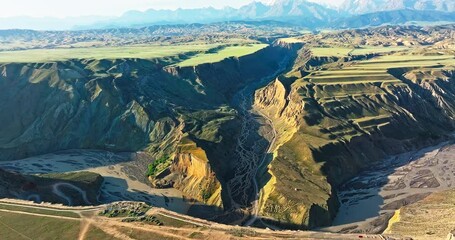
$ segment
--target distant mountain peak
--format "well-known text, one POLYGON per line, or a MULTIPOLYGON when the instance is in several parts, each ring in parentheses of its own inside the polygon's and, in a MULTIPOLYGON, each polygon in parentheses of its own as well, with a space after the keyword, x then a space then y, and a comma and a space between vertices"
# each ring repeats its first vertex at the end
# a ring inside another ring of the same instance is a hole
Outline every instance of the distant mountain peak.
POLYGON ((360 14, 376 12, 384 11, 405 10, 405 9, 412 10, 428 11, 429 10, 436 11, 451 12, 455 12, 455 0, 345 0, 340 7, 341 10, 347 12, 351 14, 360 14))
POLYGON ((0 29, 10 29, 14 28, 25 29, 55 30, 82 29, 145 27, 153 25, 184 24, 190 24, 195 23, 202 24, 231 21, 278 21, 288 24, 297 25, 311 29, 326 28, 331 28, 346 20, 353 25, 346 24, 346 27, 373 22, 380 24, 400 22, 396 19, 415 21, 431 21, 435 20, 452 22, 455 16, 451 16, 455 10, 455 0, 345 0, 340 7, 329 7, 314 0, 262 0, 251 2, 239 8, 225 7, 220 9, 211 7, 188 9, 164 10, 150 9, 143 11, 129 11, 118 17, 107 18, 103 17, 87 17, 79 19, 32 18, 28 17, 2 18, 0 22, 0 29), (366 16, 363 14, 371 14, 366 16))

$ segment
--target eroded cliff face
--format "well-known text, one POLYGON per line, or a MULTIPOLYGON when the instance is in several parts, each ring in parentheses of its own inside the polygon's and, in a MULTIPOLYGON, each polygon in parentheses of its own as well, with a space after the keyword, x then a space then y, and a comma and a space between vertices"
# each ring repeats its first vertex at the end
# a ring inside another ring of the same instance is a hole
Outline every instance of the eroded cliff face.
MULTIPOLYGON (((307 65, 311 61, 319 62, 320 59, 309 60, 307 56, 301 56, 297 59, 307 59, 299 64, 295 64, 293 70, 256 92, 254 108, 269 117, 273 122, 278 135, 273 160, 269 166, 269 174, 273 176, 272 181, 266 186, 261 214, 271 223, 294 228, 309 228, 330 224, 337 211, 336 189, 344 182, 354 176, 362 169, 391 155, 428 145, 442 140, 455 129, 454 121, 455 81, 452 66, 424 69, 419 67, 411 68, 391 69, 392 75, 400 81, 390 82, 369 82, 366 75, 365 81, 337 82, 335 78, 324 84, 320 84, 313 80, 312 75, 306 76, 313 71, 307 65), (302 75, 302 69, 308 70, 307 74, 302 75)), ((330 71, 333 62, 322 61, 322 65, 330 71)), ((356 59, 369 59, 368 55, 356 59)), ((300 51, 300 55, 307 54, 307 51, 300 51)), ((325 70, 314 69, 318 71, 323 74, 325 70)))
MULTIPOLYGON (((239 169, 238 158, 244 145, 239 148, 242 122, 237 106, 240 89, 256 88, 255 82, 279 75, 282 62, 292 62, 290 71, 254 93, 253 112, 259 112, 272 122, 276 134, 272 161, 263 175, 258 177, 258 184, 263 190, 259 214, 268 222, 294 228, 309 228, 330 224, 337 209, 336 189, 362 169, 388 156, 439 141, 455 129, 455 90, 453 66, 411 67, 389 68, 377 75, 377 70, 364 70, 363 76, 349 75, 342 80, 324 76, 331 71, 340 71, 345 67, 370 59, 373 55, 351 56, 345 58, 315 57, 301 45, 277 44, 251 55, 193 67, 163 67, 159 62, 135 59, 111 60, 86 60, 41 64, 0 64, 0 120, 3 124, 0 128, 0 160, 19 159, 24 157, 67 149, 92 148, 116 151, 144 151, 150 159, 149 164, 164 159, 159 167, 154 166, 150 181, 157 187, 173 187, 179 189, 189 197, 209 205, 231 209, 235 203, 242 203, 248 208, 254 194, 252 184, 242 192, 252 193, 243 200, 226 192, 239 169)), ((257 139, 254 134, 244 140, 253 146, 257 139)), ((256 159, 260 155, 267 144, 254 152, 256 159)), ((255 169, 246 169, 253 173, 245 176, 255 176, 255 169)), ((148 166, 144 164, 144 176, 148 166)), ((251 128, 244 132, 259 130, 251 128)))
MULTIPOLYGON (((146 62, 137 60, 132 62, 125 61, 115 62, 91 61, 42 64, 7 64, 0 66, 2 74, 0 82, 1 88, 0 98, 2 102, 0 118, 4 123, 1 128, 0 147, 0 160, 17 159, 64 149, 79 148, 88 148, 109 149, 117 151, 135 151, 149 147, 155 147, 147 143, 152 142, 159 145, 164 142, 168 142, 178 134, 179 122, 172 119, 172 115, 164 115, 168 107, 155 96, 149 92, 155 84, 159 85, 158 81, 154 83, 147 76, 137 76, 126 69, 146 62), (122 65, 126 70, 117 71, 122 65)), ((160 73, 155 69, 151 68, 147 74, 160 73)))
POLYGON ((187 196, 209 205, 213 205, 218 207, 222 207, 221 190, 221 186, 214 171, 212 171, 208 158, 204 150, 196 145, 197 144, 188 138, 183 138, 181 143, 177 146, 177 151, 173 157, 169 167, 164 170, 153 177, 149 177, 154 187, 163 188, 173 187, 182 191, 187 196))
MULTIPOLYGON (((142 151, 148 156, 150 164, 164 156, 173 156, 165 167, 171 177, 172 186, 181 190, 190 197, 210 205, 222 206, 226 204, 222 198, 221 187, 229 178, 235 161, 231 158, 238 132, 238 112, 231 106, 232 96, 249 83, 274 73, 280 62, 287 57, 292 49, 276 46, 270 46, 254 54, 238 58, 230 58, 217 63, 205 64, 193 67, 164 67, 160 62, 138 59, 98 60, 74 60, 54 63, 0 64, 0 121, 4 123, 0 128, 0 160, 11 160, 68 149, 98 149, 129 152, 142 151), (192 148, 184 148, 184 139, 192 139, 192 148)), ((145 180, 148 165, 140 166, 144 171, 144 176, 136 176, 145 180)))

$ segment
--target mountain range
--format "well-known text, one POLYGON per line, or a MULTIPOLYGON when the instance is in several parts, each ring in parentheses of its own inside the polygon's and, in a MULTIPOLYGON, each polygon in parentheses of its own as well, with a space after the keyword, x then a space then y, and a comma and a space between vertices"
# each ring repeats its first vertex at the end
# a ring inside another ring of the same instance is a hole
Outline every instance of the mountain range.
POLYGON ((94 29, 105 28, 132 27, 141 27, 160 24, 174 24, 207 23, 230 21, 249 20, 257 21, 268 20, 280 21, 294 24, 312 29, 342 26, 346 28, 353 27, 348 23, 356 21, 355 27, 361 27, 391 23, 403 23, 411 21, 453 21, 453 14, 446 14, 455 12, 455 0, 346 0, 337 8, 323 5, 305 0, 277 0, 269 4, 256 1, 238 8, 227 7, 220 9, 210 7, 206 8, 163 10, 150 9, 145 11, 129 11, 118 17, 87 17, 83 21, 78 18, 59 19, 51 18, 32 18, 26 17, 4 18, 0 20, 0 29, 25 28, 40 30, 94 29), (400 15, 399 10, 406 14, 400 15))
POLYGON ((455 1, 451 0, 347 0, 340 6, 340 11, 349 13, 350 14, 360 14, 376 12, 384 11, 401 10, 405 9, 412 10, 426 11, 430 10, 434 11, 455 12, 455 1))

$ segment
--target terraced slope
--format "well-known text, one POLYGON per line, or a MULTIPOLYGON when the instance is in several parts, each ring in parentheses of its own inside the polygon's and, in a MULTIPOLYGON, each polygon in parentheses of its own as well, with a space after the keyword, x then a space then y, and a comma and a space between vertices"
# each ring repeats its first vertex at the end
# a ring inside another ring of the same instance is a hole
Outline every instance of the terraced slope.
POLYGON ((270 224, 292 227, 306 226, 311 227, 330 224, 337 211, 336 190, 342 183, 355 175, 360 170, 388 156, 437 142, 454 129, 454 83, 455 59, 451 52, 425 55, 410 52, 381 56, 377 55, 360 55, 341 58, 337 52, 333 57, 314 56, 309 50, 302 50, 293 70, 257 92, 255 98, 255 108, 264 113, 273 121, 278 133, 278 138, 273 160, 262 178, 265 198, 261 210, 264 220, 270 224))

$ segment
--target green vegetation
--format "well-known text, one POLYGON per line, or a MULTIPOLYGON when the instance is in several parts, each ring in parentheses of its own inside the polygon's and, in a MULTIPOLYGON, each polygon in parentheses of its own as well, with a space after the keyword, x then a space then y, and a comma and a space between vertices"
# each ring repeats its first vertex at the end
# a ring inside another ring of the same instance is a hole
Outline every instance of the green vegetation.
POLYGON ((445 65, 455 65, 455 57, 450 55, 389 55, 385 56, 366 61, 363 61, 357 64, 352 67, 354 69, 384 69, 394 68, 417 67, 433 67, 445 65))
POLYGON ((279 39, 280 42, 289 43, 289 44, 294 43, 301 43, 305 42, 301 39, 294 37, 290 37, 288 38, 283 38, 279 39))
POLYGON ((159 226, 161 226, 164 224, 154 216, 152 215, 147 215, 149 216, 131 217, 130 217, 122 219, 122 222, 142 222, 152 224, 159 226))
POLYGON ((360 46, 355 48, 339 47, 318 47, 310 48, 314 56, 325 56, 323 57, 331 56, 342 57, 350 55, 362 55, 374 53, 383 53, 403 51, 409 49, 408 47, 400 46, 381 47, 379 46, 360 46))
POLYGON ((169 155, 165 155, 157 159, 152 163, 148 165, 147 177, 148 176, 153 176, 163 170, 169 166, 171 162, 169 161, 171 160, 169 155))
POLYGON ((361 55, 375 53, 384 53, 393 52, 404 51, 410 48, 403 46, 391 46, 387 47, 371 46, 362 46, 358 48, 356 48, 350 53, 353 55, 361 55))
POLYGON ((207 186, 204 186, 200 185, 199 188, 201 191, 201 198, 204 202, 208 202, 208 201, 213 194, 214 194, 217 189, 218 185, 217 187, 216 181, 208 181, 207 186))
POLYGON ((2 239, 23 239, 46 240, 74 239, 78 236, 80 229, 80 224, 78 219, 70 220, 47 217, 27 215, 15 213, 0 212, 0 231, 2 239))
POLYGON ((130 237, 131 239, 140 240, 176 240, 179 238, 172 237, 156 232, 145 231, 137 229, 133 229, 128 227, 115 227, 115 229, 130 237))
POLYGON ((176 65, 181 67, 190 66, 194 66, 206 63, 210 63, 222 61, 223 59, 231 57, 239 57, 251 54, 256 52, 268 46, 267 44, 248 44, 250 45, 231 46, 220 50, 215 53, 205 53, 197 55, 189 59, 179 63, 176 65))
MULTIPOLYGON (((453 56, 445 55, 386 55, 368 60, 360 61, 344 68, 331 71, 316 71, 305 78, 311 82, 320 85, 351 84, 380 83, 401 83, 401 81, 393 76, 389 73, 389 68, 418 67, 438 67, 445 65, 455 64, 455 59, 453 56)), ((372 50, 376 49, 383 52, 385 48, 371 48, 368 50, 372 50)), ((404 48, 396 47, 391 49, 399 50, 398 49, 404 50, 404 48)), ((325 55, 331 53, 326 49, 325 55)), ((338 52, 333 52, 334 55, 338 55, 338 52)), ((345 88, 343 91, 349 90, 345 88)))
POLYGON ((139 46, 105 47, 93 48, 80 48, 58 49, 42 49, 18 51, 10 51, 0 52, 0 62, 44 62, 61 61, 71 59, 114 59, 131 58, 152 59, 175 56, 182 54, 190 54, 196 52, 204 52, 220 46, 222 44, 180 44, 182 45, 168 46, 155 45, 139 46))
POLYGON ((203 239, 204 236, 205 235, 200 232, 194 232, 192 233, 187 237, 194 239, 203 239))
POLYGON ((18 211, 31 213, 47 215, 56 216, 60 216, 76 218, 80 218, 80 217, 77 213, 70 211, 64 211, 54 210, 50 208, 49 209, 37 208, 30 207, 23 205, 25 206, 20 206, 14 205, 16 206, 5 204, 0 203, 0 209, 2 209, 14 211, 18 211))
POLYGON ((229 230, 228 233, 229 234, 235 237, 255 237, 259 234, 253 230, 248 229, 244 228, 233 228, 229 230))
POLYGON ((87 239, 105 240, 114 240, 117 239, 112 236, 105 233, 105 232, 98 228, 92 225, 91 225, 87 233, 86 238, 87 239))
POLYGON ((128 217, 133 218, 143 216, 145 215, 147 211, 151 209, 151 206, 148 205, 143 203, 138 202, 133 204, 127 203, 115 203, 111 205, 110 205, 105 209, 102 211, 98 213, 98 215, 107 217, 111 218, 114 218, 119 217, 117 218, 128 217))
POLYGON ((267 46, 266 44, 252 44, 235 46, 231 46, 232 43, 216 43, 208 44, 200 42, 176 45, 145 45, 110 47, 92 47, 70 48, 46 49, 40 49, 13 51, 0 51, 0 62, 6 63, 13 62, 23 63, 45 62, 62 61, 72 59, 121 59, 128 58, 151 59, 156 59, 168 57, 183 58, 183 62, 178 63, 179 66, 191 66, 204 63, 217 62, 229 57, 239 57, 253 53, 267 46))
POLYGON ((313 47, 315 48, 311 48, 311 52, 312 52, 314 56, 319 56, 323 57, 332 56, 341 57, 346 56, 353 51, 353 48, 333 47, 313 47))

